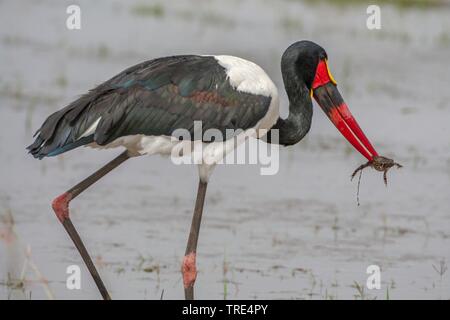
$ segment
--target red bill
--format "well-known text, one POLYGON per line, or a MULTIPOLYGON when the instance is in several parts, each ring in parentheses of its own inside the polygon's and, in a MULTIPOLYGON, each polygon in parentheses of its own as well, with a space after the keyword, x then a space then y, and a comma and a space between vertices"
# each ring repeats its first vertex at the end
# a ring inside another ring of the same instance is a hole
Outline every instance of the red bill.
POLYGON ((372 161, 374 156, 378 155, 370 142, 351 113, 348 107, 344 101, 337 88, 336 83, 328 67, 326 59, 319 61, 312 87, 312 94, 317 102, 321 107, 336 127, 349 142, 365 157, 370 161, 372 161))

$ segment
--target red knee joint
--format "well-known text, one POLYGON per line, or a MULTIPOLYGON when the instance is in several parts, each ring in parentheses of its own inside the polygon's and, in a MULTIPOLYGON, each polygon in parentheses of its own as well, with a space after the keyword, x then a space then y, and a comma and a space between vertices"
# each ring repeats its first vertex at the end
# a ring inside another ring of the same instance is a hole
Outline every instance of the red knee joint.
POLYGON ((182 269, 184 288, 188 288, 193 286, 195 282, 197 274, 196 265, 196 254, 195 252, 191 252, 191 253, 185 256, 184 256, 182 264, 182 269))
POLYGON ((52 207, 55 212, 56 215, 62 224, 64 220, 69 218, 69 203, 71 199, 71 194, 67 192, 63 194, 54 199, 52 203, 52 207))

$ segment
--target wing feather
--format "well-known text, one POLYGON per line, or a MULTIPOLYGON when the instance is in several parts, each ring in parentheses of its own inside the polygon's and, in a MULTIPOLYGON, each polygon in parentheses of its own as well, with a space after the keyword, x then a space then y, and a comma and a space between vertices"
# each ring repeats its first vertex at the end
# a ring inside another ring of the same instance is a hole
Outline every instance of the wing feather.
POLYGON ((181 128, 188 129, 193 136, 193 121, 202 121, 203 129, 216 128, 225 134, 225 129, 246 129, 255 125, 267 112, 271 101, 270 97, 237 91, 229 82, 224 68, 218 64, 214 57, 208 57, 191 55, 167 57, 147 61, 129 68, 82 96, 64 108, 50 115, 36 133, 36 140, 27 148, 36 159, 59 154, 88 143, 94 142, 100 145, 105 145, 120 137, 137 134, 150 135, 171 135, 174 130, 181 128), (95 132, 87 137, 83 135, 96 121, 98 121, 95 132))

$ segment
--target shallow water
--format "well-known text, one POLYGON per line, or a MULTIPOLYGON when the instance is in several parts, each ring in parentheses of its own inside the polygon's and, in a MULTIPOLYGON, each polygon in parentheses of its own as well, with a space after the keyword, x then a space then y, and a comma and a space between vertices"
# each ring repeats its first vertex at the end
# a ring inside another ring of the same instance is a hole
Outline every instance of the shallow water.
MULTIPOLYGON (((366 7, 313 5, 299 1, 163 1, 148 9, 140 2, 80 1, 83 29, 71 32, 65 28, 67 2, 41 1, 0 1, 0 178, 0 217, 14 216, 16 238, 0 221, 0 299, 46 299, 47 295, 31 267, 26 268, 24 288, 16 288, 8 282, 8 273, 12 278, 20 276, 25 248, 29 245, 32 260, 45 278, 54 296, 61 299, 97 299, 99 295, 78 254, 49 207, 51 200, 116 155, 118 150, 99 151, 82 148, 59 157, 36 161, 23 150, 32 140, 32 134, 50 113, 66 105, 79 95, 132 64, 159 56, 186 53, 232 54, 255 61, 271 75, 282 93, 283 114, 286 114, 286 98, 282 88, 279 60, 284 48, 298 39, 311 39, 326 47, 331 68, 348 105, 380 153, 393 157, 405 167, 388 173, 389 185, 386 189, 379 173, 367 170, 363 174, 360 193, 361 207, 356 205, 356 181, 350 182, 349 176, 364 160, 338 134, 320 110, 315 112, 311 132, 300 144, 281 150, 280 172, 274 176, 261 176, 257 165, 230 165, 217 168, 209 186, 198 251, 199 273, 196 286, 197 298, 338 299, 362 298, 354 283, 364 285, 367 279, 366 268, 374 263, 381 267, 381 290, 364 290, 363 298, 392 299, 450 299, 450 274, 440 276, 434 268, 450 260, 450 129, 449 125, 450 103, 448 57, 450 53, 450 12, 447 7, 430 9, 382 7, 382 30, 370 31, 365 28, 366 7), (78 263, 82 268, 82 290, 66 290, 66 267, 78 263)), ((197 182, 197 169, 192 166, 174 166, 166 158, 143 157, 130 160, 72 203, 73 220, 95 260, 113 298, 164 299, 183 298, 180 266, 189 229, 197 182)))

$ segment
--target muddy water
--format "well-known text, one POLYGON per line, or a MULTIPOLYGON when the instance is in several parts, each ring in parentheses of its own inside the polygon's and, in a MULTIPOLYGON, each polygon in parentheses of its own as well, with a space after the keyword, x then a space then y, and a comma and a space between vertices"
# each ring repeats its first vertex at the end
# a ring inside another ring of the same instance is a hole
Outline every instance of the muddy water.
MULTIPOLYGON (((32 141, 31 135, 48 114, 67 104, 80 94, 132 64, 158 56, 186 53, 215 53, 236 55, 256 61, 271 75, 278 86, 282 88, 279 60, 284 48, 297 39, 311 39, 326 47, 334 75, 350 108, 380 153, 395 157, 405 168, 389 171, 389 188, 384 187, 380 173, 364 171, 360 194, 361 206, 356 205, 356 183, 349 180, 351 172, 364 161, 338 134, 320 110, 316 110, 310 135, 295 147, 283 149, 280 156, 280 172, 273 176, 261 176, 257 165, 232 165, 218 167, 209 186, 198 251, 199 272, 196 290, 197 298, 352 299, 356 298, 399 299, 450 299, 450 274, 436 272, 450 260, 450 103, 448 57, 450 53, 450 22, 447 8, 430 9, 382 7, 382 30, 370 31, 365 28, 365 7, 341 7, 307 4, 300 1, 166 1, 146 6, 139 2, 82 1, 82 30, 70 31, 65 28, 67 2, 42 1, 0 1, 0 214, 4 220, 11 215, 16 221, 12 231, 4 221, 0 226, 0 299, 46 299, 47 295, 32 266, 25 267, 23 287, 9 279, 21 277, 26 247, 32 263, 48 282, 48 288, 57 299, 100 298, 78 254, 50 209, 50 200, 110 159, 120 151, 97 151, 83 148, 56 158, 37 161, 26 155, 24 147, 32 141), (358 291, 356 284, 364 286, 367 278, 366 268, 373 263, 381 267, 381 289, 358 291), (66 267, 75 264, 82 266, 82 290, 66 290, 66 267)), ((183 297, 180 268, 193 207, 197 180, 196 167, 175 166, 166 159, 158 157, 143 157, 131 160, 73 202, 73 220, 95 260, 113 298, 172 299, 183 297)), ((286 111, 286 97, 281 89, 284 115, 286 111)))

